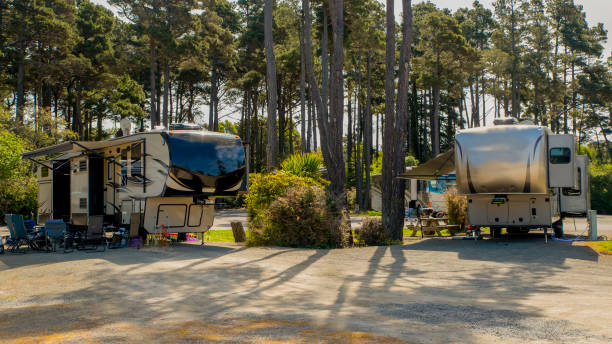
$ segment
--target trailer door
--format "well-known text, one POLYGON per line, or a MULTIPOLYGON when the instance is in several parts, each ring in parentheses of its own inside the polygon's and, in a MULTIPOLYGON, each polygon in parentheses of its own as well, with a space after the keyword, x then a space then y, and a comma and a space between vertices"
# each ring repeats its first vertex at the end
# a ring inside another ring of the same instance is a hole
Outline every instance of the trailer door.
POLYGON ((557 135, 548 135, 548 169, 549 187, 575 187, 575 151, 574 136, 567 134, 561 134, 557 135))

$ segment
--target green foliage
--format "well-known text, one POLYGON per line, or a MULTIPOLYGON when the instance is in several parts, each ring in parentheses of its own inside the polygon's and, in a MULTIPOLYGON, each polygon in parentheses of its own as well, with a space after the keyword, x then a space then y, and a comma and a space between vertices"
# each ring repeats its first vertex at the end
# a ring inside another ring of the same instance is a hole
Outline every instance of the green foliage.
POLYGON ((592 164, 590 170, 591 208, 597 210, 599 213, 612 214, 612 164, 604 164, 598 165, 592 164))
POLYGON ((578 154, 581 155, 586 155, 591 162, 596 161, 597 157, 597 153, 596 150, 590 147, 581 145, 578 150, 578 154))
POLYGON ((6 130, 0 130, 0 180, 5 180, 13 178, 25 172, 26 171, 26 167, 21 158, 20 154, 26 151, 26 144, 19 136, 6 130))
POLYGON ((284 196, 273 201, 270 205, 269 209, 265 211, 266 215, 261 227, 254 230, 248 241, 248 245, 270 245, 296 247, 336 248, 346 246, 349 238, 348 228, 344 223, 342 211, 332 201, 328 199, 324 191, 318 186, 301 185, 289 188, 284 196))
POLYGON ((235 197, 224 197, 224 199, 229 208, 241 208, 245 207, 246 203, 246 195, 242 194, 235 197))
POLYGON ((37 208, 38 184, 35 177, 30 175, 20 175, 13 178, 4 180, 0 180, 0 222, 4 222, 4 215, 8 213, 14 213, 21 214, 27 217, 37 214, 37 208))
POLYGON ((447 203, 447 209, 449 221, 450 224, 456 224, 462 226, 466 223, 467 215, 467 198, 457 193, 456 189, 450 188, 445 196, 447 203))
POLYGON ((256 222, 260 221, 264 211, 268 208, 271 202, 285 195, 286 190, 293 186, 321 186, 320 182, 307 177, 301 177, 285 171, 275 171, 268 174, 263 174, 251 173, 249 176, 249 192, 246 197, 246 203, 251 222, 256 222))
POLYGON ((18 213, 26 215, 36 213, 37 203, 37 190, 38 185, 35 178, 31 176, 28 170, 28 164, 22 160, 20 154, 26 151, 27 145, 25 141, 15 134, 4 129, 0 129, 0 221, 4 221, 4 214, 9 213, 18 213))
POLYGON ((322 181, 321 170, 323 163, 323 159, 320 154, 314 153, 298 153, 290 156, 281 163, 281 169, 297 176, 310 178, 317 181, 322 181))
MULTIPOLYGON (((373 161, 372 159, 371 169, 371 173, 374 174, 381 174, 382 172, 382 154, 379 154, 377 158, 375 155, 373 161)), ((405 160, 406 167, 416 166, 420 163, 419 162, 415 157, 411 155, 406 155, 405 160)))

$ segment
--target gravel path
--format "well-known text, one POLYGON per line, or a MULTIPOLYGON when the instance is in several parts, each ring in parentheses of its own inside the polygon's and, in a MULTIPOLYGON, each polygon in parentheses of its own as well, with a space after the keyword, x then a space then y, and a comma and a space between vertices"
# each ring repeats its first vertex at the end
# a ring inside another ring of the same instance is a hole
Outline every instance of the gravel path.
POLYGON ((556 242, 544 243, 541 236, 521 239, 472 241, 428 239, 401 246, 359 248, 335 250, 310 250, 279 248, 246 248, 235 245, 211 244, 204 247, 186 244, 169 248, 123 249, 101 253, 7 254, 0 257, 0 332, 4 342, 59 342, 88 343, 93 341, 112 342, 267 342, 271 341, 349 343, 411 342, 416 343, 525 343, 612 343, 612 258, 598 256, 588 247, 556 242))

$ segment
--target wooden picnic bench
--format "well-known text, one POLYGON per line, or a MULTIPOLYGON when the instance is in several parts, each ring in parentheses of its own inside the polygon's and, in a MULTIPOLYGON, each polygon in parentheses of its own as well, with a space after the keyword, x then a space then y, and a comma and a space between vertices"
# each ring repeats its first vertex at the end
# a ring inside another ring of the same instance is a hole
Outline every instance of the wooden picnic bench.
POLYGON ((442 236, 441 231, 445 229, 449 231, 451 236, 454 236, 460 229, 460 225, 450 225, 446 223, 448 218, 444 217, 440 218, 430 217, 421 217, 416 225, 406 227, 411 231, 410 237, 415 237, 419 229, 421 233, 422 238, 426 235, 434 235, 442 236))

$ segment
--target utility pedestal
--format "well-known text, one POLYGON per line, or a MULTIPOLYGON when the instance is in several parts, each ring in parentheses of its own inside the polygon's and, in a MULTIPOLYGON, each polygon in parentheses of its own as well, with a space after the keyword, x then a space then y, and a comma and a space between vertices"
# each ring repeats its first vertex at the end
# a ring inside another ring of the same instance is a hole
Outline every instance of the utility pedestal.
POLYGON ((589 226, 589 240, 594 241, 598 240, 597 225, 597 214, 596 210, 588 210, 587 213, 587 219, 589 226))

